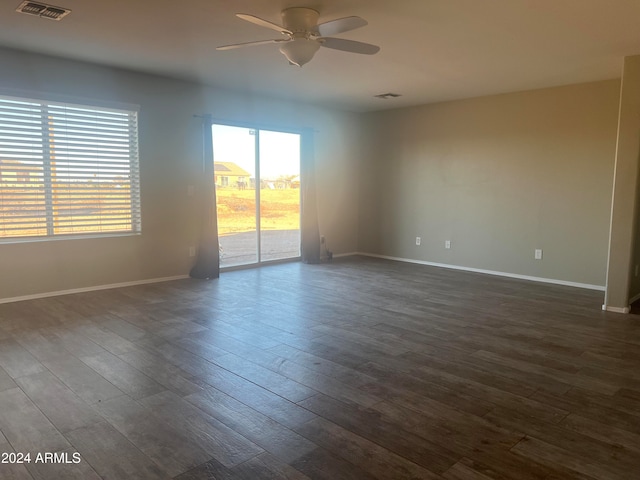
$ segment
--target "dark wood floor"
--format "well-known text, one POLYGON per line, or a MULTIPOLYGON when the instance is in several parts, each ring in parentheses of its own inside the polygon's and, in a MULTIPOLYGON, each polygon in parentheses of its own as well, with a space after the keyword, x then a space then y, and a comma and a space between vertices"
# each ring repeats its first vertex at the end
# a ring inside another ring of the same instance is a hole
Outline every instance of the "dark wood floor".
POLYGON ((51 452, 80 453, 79 464, 0 464, 0 478, 85 479, 324 479, 571 480, 640 478, 640 316, 602 313, 602 293, 372 259, 353 258, 322 265, 289 264, 226 273, 217 281, 188 280, 0 305, 0 452, 51 452))

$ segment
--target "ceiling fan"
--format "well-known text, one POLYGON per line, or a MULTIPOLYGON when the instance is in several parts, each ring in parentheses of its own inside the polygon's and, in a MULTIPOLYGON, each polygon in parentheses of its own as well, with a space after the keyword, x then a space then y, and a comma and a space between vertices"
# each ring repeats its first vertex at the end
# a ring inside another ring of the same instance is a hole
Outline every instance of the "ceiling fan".
POLYGON ((311 60, 320 47, 325 47, 346 52, 371 55, 379 51, 380 47, 371 44, 350 40, 332 37, 331 35, 335 35, 368 25, 365 20, 356 16, 350 16, 318 24, 319 12, 311 8, 299 7, 293 7, 282 10, 281 15, 284 27, 250 14, 235 14, 241 19, 276 31, 282 34, 283 38, 219 46, 216 50, 226 50, 244 47, 275 43, 281 45, 279 50, 289 61, 293 65, 302 66, 311 60))

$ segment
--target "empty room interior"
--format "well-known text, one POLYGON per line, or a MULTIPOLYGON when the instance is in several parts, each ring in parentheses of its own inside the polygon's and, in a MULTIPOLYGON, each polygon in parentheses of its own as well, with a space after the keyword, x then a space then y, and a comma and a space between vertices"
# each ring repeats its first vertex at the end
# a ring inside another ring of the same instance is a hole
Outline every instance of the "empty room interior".
POLYGON ((187 1, 61 0, 55 3, 0 1, 0 479, 81 479, 628 480, 640 477, 640 322, 634 302, 640 301, 640 34, 640 2, 589 0, 349 0, 187 1))

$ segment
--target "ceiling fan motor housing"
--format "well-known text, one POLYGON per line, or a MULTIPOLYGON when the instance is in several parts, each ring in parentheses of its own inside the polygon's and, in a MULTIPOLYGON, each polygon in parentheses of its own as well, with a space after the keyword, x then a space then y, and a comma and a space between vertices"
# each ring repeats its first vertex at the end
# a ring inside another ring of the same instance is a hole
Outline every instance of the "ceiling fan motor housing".
POLYGON ((284 26, 294 34, 304 33, 307 38, 309 33, 317 33, 317 28, 319 16, 319 12, 310 8, 298 7, 286 8, 281 13, 282 19, 284 26))

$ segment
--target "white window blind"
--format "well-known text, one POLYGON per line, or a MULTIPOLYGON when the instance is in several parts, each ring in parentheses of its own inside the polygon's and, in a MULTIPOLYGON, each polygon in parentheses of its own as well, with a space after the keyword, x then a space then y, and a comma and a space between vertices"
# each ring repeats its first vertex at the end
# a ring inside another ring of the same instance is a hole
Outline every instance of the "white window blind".
POLYGON ((137 112, 96 107, 0 96, 0 240, 21 237, 49 237, 63 235, 139 232, 141 228, 140 189, 138 154, 137 112))

